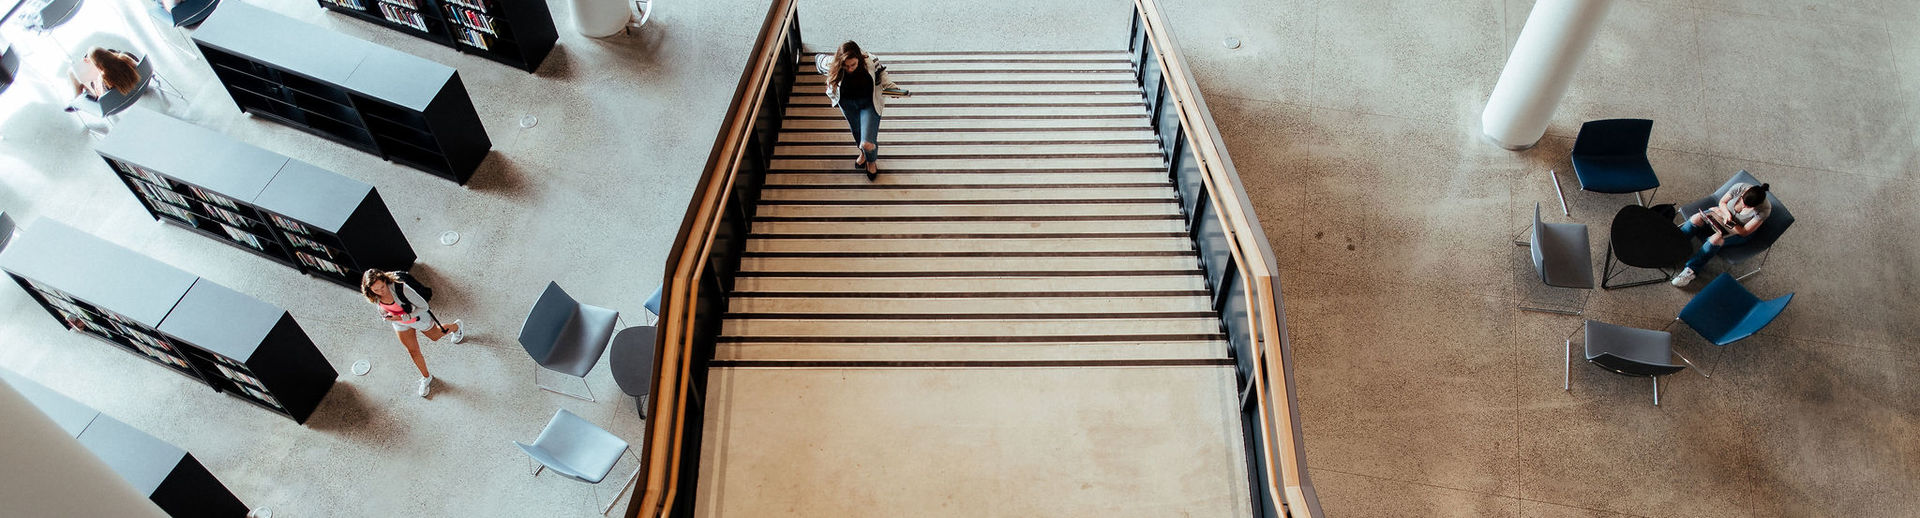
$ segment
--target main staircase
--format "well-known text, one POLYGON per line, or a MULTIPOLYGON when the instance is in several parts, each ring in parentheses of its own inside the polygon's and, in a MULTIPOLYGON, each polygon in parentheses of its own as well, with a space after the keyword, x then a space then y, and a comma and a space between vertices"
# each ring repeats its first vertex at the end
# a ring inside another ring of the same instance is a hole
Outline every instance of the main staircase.
POLYGON ((915 95, 888 102, 881 127, 880 177, 872 182, 853 166, 853 140, 838 109, 828 104, 809 56, 802 61, 760 195, 707 375, 695 515, 701 516, 966 517, 999 516, 1252 517, 1234 363, 1127 51, 880 53, 895 81, 915 95))

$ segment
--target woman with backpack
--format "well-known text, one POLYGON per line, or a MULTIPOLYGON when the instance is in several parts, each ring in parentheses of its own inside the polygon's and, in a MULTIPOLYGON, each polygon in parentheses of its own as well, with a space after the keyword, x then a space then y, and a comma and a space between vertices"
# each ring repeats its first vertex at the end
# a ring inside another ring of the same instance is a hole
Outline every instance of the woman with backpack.
POLYGON ((421 376, 418 382, 417 394, 424 398, 428 396, 433 378, 426 365, 415 333, 424 333, 430 340, 437 341, 443 336, 450 337, 453 343, 461 343, 464 339, 458 318, 449 324, 441 324, 429 309, 427 300, 431 295, 422 295, 415 287, 419 282, 406 272, 388 272, 370 268, 362 274, 361 294, 380 309, 382 317, 391 324, 400 341, 407 349, 421 376))
POLYGON ((901 97, 912 95, 892 82, 885 69, 873 55, 865 53, 856 42, 848 41, 839 46, 835 54, 818 54, 815 58, 817 72, 825 76, 825 94, 833 105, 840 108, 849 125, 856 142, 858 155, 854 161, 854 168, 865 170, 870 181, 877 178, 877 140, 884 100, 883 95, 901 97))

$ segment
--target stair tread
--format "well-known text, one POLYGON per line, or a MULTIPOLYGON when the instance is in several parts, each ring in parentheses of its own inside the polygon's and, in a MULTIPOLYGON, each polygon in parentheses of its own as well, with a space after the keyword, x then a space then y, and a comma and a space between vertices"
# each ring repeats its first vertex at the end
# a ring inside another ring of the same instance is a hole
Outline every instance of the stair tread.
POLYGON ((716 346, 714 354, 716 360, 869 360, 886 361, 945 360, 998 360, 1003 361, 1036 360, 1133 359, 1202 359, 1227 358, 1229 346, 1225 341, 1167 341, 1134 343, 1122 342, 988 343, 855 343, 839 344, 723 343, 716 346))

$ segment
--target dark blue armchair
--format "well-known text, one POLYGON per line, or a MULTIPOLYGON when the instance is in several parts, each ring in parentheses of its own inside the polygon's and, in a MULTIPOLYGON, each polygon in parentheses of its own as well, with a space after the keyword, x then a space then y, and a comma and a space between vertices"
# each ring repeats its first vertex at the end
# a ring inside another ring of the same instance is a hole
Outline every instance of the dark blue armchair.
POLYGON ((1723 346, 1753 335, 1776 319, 1783 311, 1793 297, 1792 293, 1770 300, 1762 300, 1745 288, 1732 276, 1722 273, 1696 295, 1681 311, 1676 319, 1685 323, 1715 345, 1723 346))
POLYGON ((1582 126, 1571 154, 1571 161, 1582 190, 1611 194, 1634 193, 1642 206, 1647 202, 1640 197, 1640 192, 1659 188, 1660 183, 1646 155, 1653 121, 1642 119, 1610 119, 1585 122, 1582 126))
MULTIPOLYGON (((1770 253, 1770 248, 1795 221, 1793 214, 1772 192, 1768 192, 1767 199, 1771 209, 1770 214, 1757 230, 1744 243, 1723 247, 1716 256, 1734 266, 1756 257, 1762 257, 1759 266, 1735 279, 1743 279, 1760 271, 1770 253)), ((1689 215, 1717 205, 1719 199, 1727 194, 1735 184, 1742 183, 1757 185, 1762 183, 1747 171, 1741 170, 1736 173, 1711 195, 1683 206, 1682 213, 1689 215)))

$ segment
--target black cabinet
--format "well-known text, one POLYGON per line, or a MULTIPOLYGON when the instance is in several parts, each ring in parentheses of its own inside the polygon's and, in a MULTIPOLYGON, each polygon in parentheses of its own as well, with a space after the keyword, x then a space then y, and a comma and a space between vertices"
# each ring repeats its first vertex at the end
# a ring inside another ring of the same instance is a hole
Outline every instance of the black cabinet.
POLYGON ((491 144, 458 73, 451 67, 343 35, 240 2, 229 2, 200 26, 192 36, 218 78, 243 112, 293 126, 330 140, 464 184, 489 152, 491 144))
POLYGON ((243 518, 249 513, 248 508, 188 452, 12 372, 0 368, 0 379, 11 386, 140 493, 145 495, 168 515, 176 518, 207 517, 243 518))
POLYGON ((86 334, 240 399, 303 423, 334 383, 337 373, 287 311, 185 272, 44 217, 0 251, 0 268, 67 328, 86 334))
POLYGON ((417 257, 374 186, 231 139, 219 133, 148 110, 134 109, 96 149, 153 218, 172 223, 313 275, 357 290, 360 272, 368 268, 408 270, 417 257))
POLYGON ((552 49, 557 39, 557 30, 544 0, 317 0, 322 7, 454 48, 464 53, 474 54, 533 73, 552 49))

